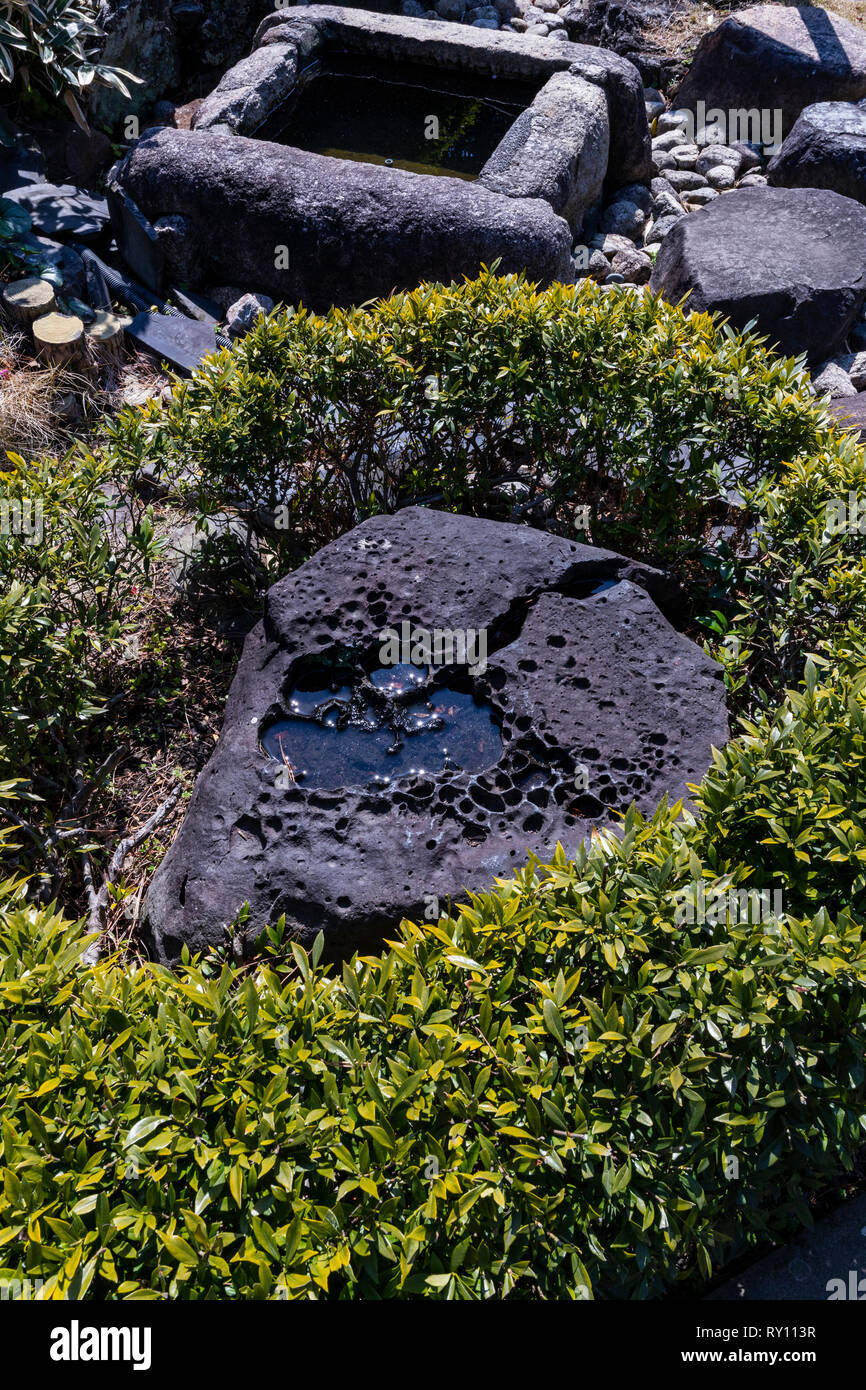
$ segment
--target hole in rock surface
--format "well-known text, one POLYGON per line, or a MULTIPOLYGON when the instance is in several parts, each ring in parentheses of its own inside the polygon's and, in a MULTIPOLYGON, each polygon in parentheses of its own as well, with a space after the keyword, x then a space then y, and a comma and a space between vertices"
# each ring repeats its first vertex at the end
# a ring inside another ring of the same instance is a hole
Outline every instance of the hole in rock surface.
POLYGON ((518 115, 530 105, 539 87, 528 81, 438 70, 420 65, 394 64, 348 55, 335 55, 307 67, 293 94, 257 135, 318 154, 368 163, 393 166, 418 173, 475 179, 518 115))
POLYGON ((295 679, 284 702, 285 712, 271 719, 260 736, 263 752, 286 767, 292 781, 304 787, 339 788, 355 786, 386 788, 399 777, 446 770, 476 772, 495 766, 502 754, 502 736, 491 707, 475 696, 470 679, 405 664, 365 669, 334 666, 309 667, 295 679))

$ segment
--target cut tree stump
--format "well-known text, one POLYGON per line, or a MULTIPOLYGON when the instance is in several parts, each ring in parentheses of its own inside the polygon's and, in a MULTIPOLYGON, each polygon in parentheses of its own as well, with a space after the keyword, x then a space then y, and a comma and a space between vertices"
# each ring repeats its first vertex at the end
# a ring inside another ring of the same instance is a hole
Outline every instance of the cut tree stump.
POLYGON ((4 308, 14 321, 27 326, 40 317, 49 313, 55 307, 55 293, 53 287, 47 281, 37 277, 29 277, 6 285, 2 296, 4 308))
POLYGON ((32 326, 33 337, 39 356, 55 365, 64 365, 79 358, 84 344, 84 326, 82 320, 76 316, 57 313, 50 313, 35 321, 32 326))
POLYGON ((96 311, 94 319, 86 328, 86 341, 92 359, 97 363, 117 362, 122 356, 125 348, 126 330, 132 319, 110 311, 96 311))
POLYGON ((122 342, 125 331, 131 322, 130 318, 119 315, 111 311, 97 311, 92 322, 87 327, 87 336, 96 343, 105 344, 116 342, 122 342))

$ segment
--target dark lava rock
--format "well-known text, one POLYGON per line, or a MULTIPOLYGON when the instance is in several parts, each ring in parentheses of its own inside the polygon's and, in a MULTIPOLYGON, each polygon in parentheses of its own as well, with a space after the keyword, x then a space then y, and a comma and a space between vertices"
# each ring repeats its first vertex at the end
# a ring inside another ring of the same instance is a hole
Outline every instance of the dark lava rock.
POLYGON ((866 204, 866 109, 861 105, 838 102, 826 102, 807 107, 801 114, 787 137, 767 168, 768 183, 776 186, 815 187, 829 189, 866 204))
POLYGON ((104 37, 100 61, 133 73, 142 80, 137 84, 129 84, 129 97, 111 87, 95 86, 90 93, 90 109, 95 119, 110 125, 150 105, 176 84, 181 73, 170 0, 102 0, 98 13, 99 24, 104 37))
POLYGON ((769 4, 736 11, 702 39, 674 103, 679 108, 695 111, 697 102, 703 101, 707 109, 717 108, 727 112, 744 108, 782 112, 782 135, 787 134, 804 107, 816 102, 833 100, 854 101, 866 94, 866 35, 861 28, 819 7, 769 4))
POLYGON ((861 440, 866 440, 866 392, 861 392, 853 396, 830 401, 827 408, 845 428, 858 432, 861 440))
POLYGON ((866 296, 866 209, 854 201, 826 190, 753 187, 733 190, 675 224, 664 239, 653 270, 650 288, 674 304, 690 291, 689 310, 722 312, 740 330, 755 317, 759 328, 785 356, 806 352, 812 364, 826 360, 841 346, 866 296))
POLYGON ((569 225, 541 199, 514 199, 457 178, 432 178, 398 169, 333 159, 274 143, 208 131, 161 130, 147 134, 117 168, 117 183, 153 223, 167 214, 187 217, 195 239, 199 287, 211 282, 248 285, 280 302, 302 303, 315 310, 356 303, 428 280, 452 280, 499 259, 501 274, 524 269, 533 280, 573 282, 569 225))
POLYGON ((622 557, 523 527, 412 508, 368 521, 334 542, 268 592, 263 620, 248 637, 228 702, 220 742, 195 787, 186 819, 152 883, 145 905, 145 939, 159 960, 175 960, 185 942, 194 951, 222 941, 244 902, 249 903, 248 940, 284 913, 289 927, 307 942, 321 929, 331 956, 377 948, 402 917, 429 918, 431 896, 443 904, 521 868, 530 849, 547 861, 559 842, 573 854, 593 827, 634 801, 649 813, 664 793, 683 798, 728 736, 723 683, 716 663, 668 624, 647 589, 666 599, 663 575, 622 557), (408 623, 412 631, 486 631, 487 663, 435 668, 434 681, 451 688, 462 714, 446 735, 403 734, 401 747, 388 754, 392 732, 323 727, 339 720, 357 671, 367 671, 365 699, 385 700, 373 668, 381 665, 382 632, 408 623), (320 695, 298 695, 298 687, 324 689, 315 670, 330 662, 337 703, 323 712, 320 695), (307 719, 290 721, 285 765, 262 750, 276 743, 295 699, 307 719), (439 736, 451 747, 454 765, 444 765, 439 736))
POLYGON ((97 17, 105 37, 100 60, 135 73, 142 81, 140 85, 131 85, 129 98, 113 88, 95 87, 90 88, 91 110, 97 119, 111 124, 135 112, 141 112, 168 92, 227 67, 248 52, 257 25, 275 7, 275 0, 201 0, 201 4, 182 0, 101 0, 97 17))

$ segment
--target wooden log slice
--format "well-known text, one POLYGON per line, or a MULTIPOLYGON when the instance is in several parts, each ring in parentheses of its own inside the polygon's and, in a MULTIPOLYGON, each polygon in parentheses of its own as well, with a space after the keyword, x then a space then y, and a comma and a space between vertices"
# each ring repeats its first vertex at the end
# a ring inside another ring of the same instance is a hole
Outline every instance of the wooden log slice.
POLYGON ((76 316, 57 313, 50 313, 34 321, 32 331, 38 354, 41 358, 55 365, 65 365, 80 359, 84 342, 84 326, 82 320, 76 316))
POLYGON ((55 306, 55 293, 53 287, 46 281, 36 276, 9 283, 3 291, 2 299, 5 310, 14 321, 27 326, 40 317, 49 313, 55 306))

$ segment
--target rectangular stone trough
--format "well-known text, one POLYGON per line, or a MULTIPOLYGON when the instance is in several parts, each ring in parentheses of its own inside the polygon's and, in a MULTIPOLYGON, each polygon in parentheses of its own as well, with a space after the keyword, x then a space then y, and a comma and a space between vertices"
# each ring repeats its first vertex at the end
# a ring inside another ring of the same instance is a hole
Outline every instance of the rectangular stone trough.
POLYGON ((640 75, 629 62, 605 50, 548 39, 328 6, 314 6, 266 18, 251 55, 229 70, 198 111, 194 131, 147 132, 116 171, 116 184, 152 222, 174 278, 233 284, 316 309, 355 303, 427 280, 452 280, 497 260, 503 272, 523 270, 540 282, 573 280, 572 245, 602 192, 649 177, 649 140, 640 75), (368 149, 372 131, 388 131, 396 149, 408 149, 411 157, 387 159, 388 149, 368 149), (356 99, 342 130, 335 114, 342 91, 356 99), (442 136, 436 107, 448 112, 442 136))

